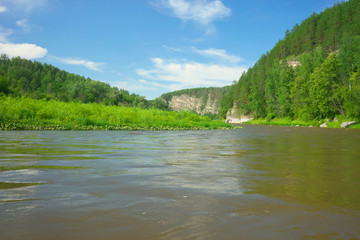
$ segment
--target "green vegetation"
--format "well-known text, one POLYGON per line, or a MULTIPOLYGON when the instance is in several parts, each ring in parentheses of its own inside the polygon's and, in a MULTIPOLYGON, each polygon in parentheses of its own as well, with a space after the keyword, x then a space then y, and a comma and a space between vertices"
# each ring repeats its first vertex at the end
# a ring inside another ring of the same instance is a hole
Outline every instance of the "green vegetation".
POLYGON ((39 100, 23 97, 16 98, 8 96, 2 96, 0 99, 0 130, 180 130, 215 129, 232 128, 232 126, 221 121, 213 121, 208 117, 201 117, 195 113, 183 111, 181 112, 173 112, 156 109, 145 109, 122 106, 107 106, 97 103, 91 103, 87 104, 75 102, 63 102, 52 100, 39 100))
MULTIPOLYGON (((342 121, 340 120, 337 121, 325 120, 318 121, 318 120, 305 121, 300 119, 284 118, 276 118, 269 120, 271 119, 262 118, 258 118, 253 120, 246 123, 244 124, 253 124, 266 125, 291 126, 308 127, 312 126, 314 127, 318 127, 323 123, 325 122, 329 128, 341 128, 341 125, 342 121)), ((360 128, 360 124, 356 124, 349 127, 350 128, 360 128)))
POLYGON ((71 170, 74 169, 81 169, 84 167, 72 166, 63 166, 45 165, 30 165, 26 166, 25 165, 21 166, 0 166, 0 172, 7 171, 19 170, 30 169, 50 169, 48 170, 55 169, 71 170))
POLYGON ((203 88, 199 88, 185 89, 171 92, 161 95, 161 99, 162 98, 168 102, 171 101, 172 97, 175 96, 179 96, 184 94, 187 95, 194 97, 200 98, 204 98, 203 100, 207 101, 207 97, 208 97, 210 93, 210 96, 216 99, 221 99, 223 95, 227 93, 229 91, 230 87, 228 85, 227 87, 223 87, 219 88, 215 87, 203 88))
POLYGON ((5 55, 1 55, 0 60, 0 93, 16 97, 20 96, 24 96, 35 99, 50 99, 67 102, 74 101, 85 103, 102 103, 105 105, 119 105, 132 106, 142 108, 150 108, 158 105, 158 101, 148 101, 144 97, 134 94, 130 94, 125 90, 112 87, 108 84, 66 72, 47 64, 42 64, 36 61, 22 59, 18 57, 10 59, 5 55))
MULTIPOLYGON (((142 97, 104 83, 63 71, 50 65, 24 59, 18 57, 10 59, 5 55, 1 55, 0 60, 0 111, 0 129, 5 130, 157 130, 229 128, 231 126, 216 122, 212 122, 215 116, 200 117, 193 113, 187 112, 166 112, 168 104, 162 97, 149 101, 142 97)), ((214 88, 206 90, 207 94, 201 96, 219 97, 226 90, 214 88)), ((191 90, 195 95, 197 90, 191 90)))
POLYGON ((259 118, 266 119, 266 123, 275 123, 274 119, 291 119, 284 122, 290 123, 297 119, 302 122, 309 122, 327 119, 341 118, 360 121, 360 0, 350 0, 346 2, 339 3, 319 14, 314 14, 299 25, 295 25, 291 31, 287 30, 284 39, 280 40, 273 49, 262 56, 255 65, 240 77, 239 81, 232 85, 228 95, 222 98, 220 114, 225 117, 228 110, 233 107, 238 108, 242 114, 247 114, 259 118))
POLYGON ((232 108, 237 108, 239 113, 253 116, 260 122, 278 124, 291 125, 297 122, 302 123, 297 125, 315 125, 325 119, 332 126, 339 125, 330 120, 336 118, 360 121, 360 1, 350 0, 345 2, 338 3, 319 14, 314 13, 300 24, 296 24, 291 31, 287 30, 284 38, 279 41, 271 51, 261 56, 257 63, 245 73, 232 86, 221 88, 204 88, 186 89, 164 94, 153 101, 149 101, 142 97, 104 83, 63 71, 53 66, 19 58, 10 59, 5 55, 0 56, 0 94, 7 96, 1 98, 0 129, 16 129, 99 130, 124 129, 128 130, 153 129, 210 129, 230 126, 210 121, 219 117, 211 115, 200 117, 188 112, 177 113, 162 111, 169 109, 169 102, 173 97, 185 94, 202 99, 202 105, 204 109, 209 98, 221 102, 219 118, 225 118, 228 111, 232 108))
POLYGON ((19 188, 38 185, 43 185, 43 183, 22 183, 6 182, 0 182, 0 190, 11 189, 15 188, 19 188))

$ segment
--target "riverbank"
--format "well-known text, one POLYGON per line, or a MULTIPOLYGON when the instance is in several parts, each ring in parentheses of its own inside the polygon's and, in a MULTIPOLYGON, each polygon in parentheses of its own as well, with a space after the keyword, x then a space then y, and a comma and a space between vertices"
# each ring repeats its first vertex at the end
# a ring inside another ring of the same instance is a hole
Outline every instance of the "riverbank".
POLYGON ((207 117, 202 117, 192 112, 186 111, 175 112, 156 109, 144 109, 122 106, 108 106, 96 103, 91 103, 87 104, 75 102, 63 102, 51 100, 37 100, 24 97, 18 98, 4 96, 0 98, 0 130, 197 130, 220 129, 230 129, 236 127, 219 120, 214 121, 207 117))
MULTIPOLYGON (((347 122, 349 122, 346 120, 341 118, 332 120, 332 121, 327 119, 323 120, 319 120, 305 121, 296 119, 284 118, 275 118, 271 120, 269 120, 264 118, 260 118, 258 119, 254 119, 250 121, 245 122, 242 124, 252 124, 263 125, 284 126, 305 127, 314 127, 335 128, 341 128, 342 123, 347 122)), ((348 127, 346 128, 351 128, 360 129, 360 122, 355 124, 348 127)))

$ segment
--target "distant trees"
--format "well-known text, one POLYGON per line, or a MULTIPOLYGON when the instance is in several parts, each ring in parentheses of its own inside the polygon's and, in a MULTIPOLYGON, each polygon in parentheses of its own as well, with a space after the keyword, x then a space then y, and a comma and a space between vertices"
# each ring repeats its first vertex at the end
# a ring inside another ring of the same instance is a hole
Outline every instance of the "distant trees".
POLYGON ((18 57, 10 59, 4 54, 0 56, 0 92, 6 95, 21 96, 25 96, 36 99, 53 99, 67 102, 72 101, 77 101, 85 103, 102 103, 106 105, 123 105, 144 108, 149 108, 153 107, 152 102, 147 100, 143 97, 135 94, 131 94, 125 90, 112 87, 108 84, 63 71, 50 65, 24 59, 18 57))
POLYGON ((299 25, 295 25, 291 31, 287 29, 284 39, 280 40, 271 51, 263 55, 256 64, 240 77, 239 81, 232 85, 228 96, 223 97, 221 108, 221 113, 224 117, 229 108, 235 106, 245 114, 251 114, 256 117, 270 118, 279 117, 287 117, 298 118, 306 120, 328 118, 332 118, 338 115, 360 120, 360 0, 350 0, 339 3, 319 14, 314 13, 299 25), (295 65, 289 66, 294 61, 295 65))
POLYGON ((220 98, 229 91, 230 87, 220 87, 222 88, 216 87, 207 87, 209 88, 202 87, 204 88, 200 88, 184 89, 175 91, 163 94, 163 95, 160 97, 167 101, 171 101, 172 97, 175 96, 179 96, 185 94, 194 97, 201 98, 205 96, 208 96, 209 94, 216 98, 220 98))

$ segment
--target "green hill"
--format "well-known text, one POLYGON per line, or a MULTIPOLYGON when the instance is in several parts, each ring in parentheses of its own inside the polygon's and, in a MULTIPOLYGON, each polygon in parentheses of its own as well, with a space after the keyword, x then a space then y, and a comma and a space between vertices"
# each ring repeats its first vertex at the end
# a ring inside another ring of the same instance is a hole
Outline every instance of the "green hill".
POLYGON ((85 103, 102 103, 106 105, 121 105, 145 108, 151 107, 152 103, 141 96, 135 94, 131 94, 125 90, 112 87, 108 84, 64 71, 53 66, 35 61, 28 60, 17 57, 10 59, 5 55, 1 55, 0 60, 0 92, 6 95, 19 96, 24 96, 36 99, 50 99, 67 102, 74 101, 85 103))
POLYGON ((295 25, 291 31, 287 30, 283 39, 279 41, 271 51, 262 55, 255 65, 242 75, 238 81, 232 85, 229 94, 222 98, 221 109, 220 113, 224 118, 229 109, 236 108, 242 114, 251 115, 257 118, 266 118, 270 120, 277 117, 283 118, 300 119, 307 121, 317 119, 332 119, 336 116, 349 119, 360 120, 360 0, 350 0, 346 2, 339 3, 319 14, 314 13, 299 25, 295 25))

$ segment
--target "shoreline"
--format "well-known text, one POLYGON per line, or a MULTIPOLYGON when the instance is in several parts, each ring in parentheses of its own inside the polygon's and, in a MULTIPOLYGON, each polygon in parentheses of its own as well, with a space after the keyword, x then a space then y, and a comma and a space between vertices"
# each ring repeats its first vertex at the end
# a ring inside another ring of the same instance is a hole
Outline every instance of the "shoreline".
POLYGON ((61 124, 44 124, 46 125, 38 124, 27 124, 10 123, 6 124, 0 124, 0 131, 193 131, 216 130, 224 130, 239 129, 243 127, 231 125, 226 127, 220 126, 211 126, 207 127, 197 126, 188 126, 184 127, 176 126, 140 126, 142 125, 134 126, 111 126, 81 125, 61 124))
POLYGON ((212 120, 208 117, 203 117, 189 111, 182 111, 178 112, 172 111, 167 111, 153 108, 147 109, 137 108, 125 106, 111 106, 97 103, 64 102, 52 100, 39 100, 23 97, 18 98, 7 96, 0 96, 0 130, 56 130, 60 131, 69 130, 158 130, 200 130, 223 129, 234 129, 232 125, 220 120, 212 120))
POLYGON ((315 120, 309 121, 305 121, 294 119, 275 118, 275 119, 270 120, 270 121, 266 119, 253 119, 253 120, 241 123, 242 124, 247 125, 245 124, 252 125, 258 125, 279 126, 298 127, 319 128, 343 128, 356 129, 360 129, 360 123, 357 123, 347 127, 341 127, 341 124, 345 122, 350 122, 348 121, 337 121, 321 120, 319 121, 315 120))

